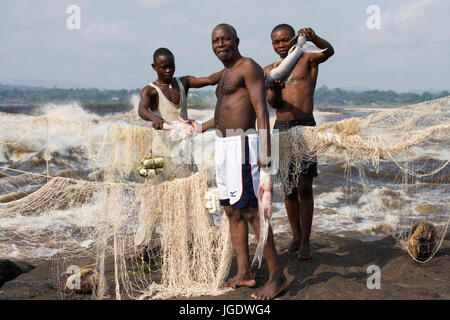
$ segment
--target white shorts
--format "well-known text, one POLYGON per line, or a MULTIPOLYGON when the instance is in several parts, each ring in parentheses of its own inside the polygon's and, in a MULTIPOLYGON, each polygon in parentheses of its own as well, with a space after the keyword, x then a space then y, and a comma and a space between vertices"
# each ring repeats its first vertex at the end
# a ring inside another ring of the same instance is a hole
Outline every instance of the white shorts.
POLYGON ((216 137, 215 146, 216 182, 217 182, 219 201, 222 206, 231 206, 233 210, 238 210, 250 206, 258 206, 257 196, 259 179, 259 170, 257 162, 259 151, 259 137, 256 133, 245 136, 234 136, 222 138, 216 137))

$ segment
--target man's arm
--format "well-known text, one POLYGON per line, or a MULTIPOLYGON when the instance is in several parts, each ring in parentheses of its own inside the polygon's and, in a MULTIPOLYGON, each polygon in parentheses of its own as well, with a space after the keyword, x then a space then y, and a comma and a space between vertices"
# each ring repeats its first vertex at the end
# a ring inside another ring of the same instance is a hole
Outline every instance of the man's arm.
POLYGON ((210 129, 214 128, 214 117, 209 120, 201 124, 192 119, 189 119, 184 122, 187 123, 188 123, 194 128, 195 132, 200 133, 202 133, 210 129))
POLYGON ((251 102, 255 110, 257 121, 258 132, 260 137, 260 148, 259 161, 262 167, 269 165, 270 159, 270 130, 269 117, 266 105, 266 93, 264 79, 264 73, 261 67, 257 63, 250 59, 249 58, 243 66, 243 76, 246 87, 248 91, 251 102))
MULTIPOLYGON (((220 70, 222 71, 212 74, 207 77, 196 78, 192 76, 188 76, 181 78, 184 83, 186 92, 191 88, 199 88, 210 85, 216 85, 220 80, 222 74, 224 70, 220 70)), ((191 124, 196 132, 204 132, 214 127, 214 117, 206 122, 199 124, 195 121, 189 118, 186 122, 191 124)))
MULTIPOLYGON (((275 109, 281 108, 282 106, 282 89, 284 88, 284 84, 280 81, 277 80, 272 87, 268 88, 266 92, 267 96, 267 102, 275 109)), ((265 67, 264 70, 264 74, 265 78, 267 78, 269 74, 269 73, 273 68, 274 63, 270 65, 265 67)))
POLYGON ((201 124, 200 124, 195 121, 196 120, 189 119, 184 122, 188 123, 194 128, 195 132, 200 133, 202 133, 212 128, 214 128, 214 118, 211 119, 201 124))
POLYGON ((194 125, 194 129, 198 132, 200 132, 202 133, 210 129, 214 128, 214 117, 209 120, 199 125, 198 124, 196 125, 198 126, 194 125))
POLYGON ((138 115, 144 120, 148 121, 152 121, 153 127, 158 130, 163 129, 164 120, 159 117, 153 113, 148 110, 156 110, 158 102, 157 104, 155 95, 152 94, 151 87, 148 86, 142 89, 140 97, 141 97, 138 109, 138 115))
POLYGON ((199 88, 211 85, 216 85, 219 81, 222 74, 223 70, 222 71, 212 74, 208 77, 204 77, 196 78, 192 76, 187 76, 185 77, 186 81, 186 85, 187 89, 190 88, 199 88))
POLYGON ((323 49, 328 49, 323 52, 319 53, 311 53, 307 55, 311 64, 319 64, 324 62, 330 57, 334 54, 334 49, 330 43, 324 39, 317 36, 314 30, 310 28, 305 28, 298 31, 298 35, 305 36, 307 41, 310 41, 315 44, 318 48, 323 49))

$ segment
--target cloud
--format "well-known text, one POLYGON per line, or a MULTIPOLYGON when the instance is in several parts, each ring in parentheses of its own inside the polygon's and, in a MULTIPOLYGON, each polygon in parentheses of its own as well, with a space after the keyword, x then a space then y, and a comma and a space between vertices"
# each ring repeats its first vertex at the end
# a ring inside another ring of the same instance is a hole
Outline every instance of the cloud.
POLYGON ((436 1, 434 0, 415 0, 402 5, 398 8, 396 13, 394 17, 395 17, 397 21, 402 22, 404 22, 419 15, 424 13, 423 12, 424 8, 430 5, 436 1))
POLYGON ((137 0, 137 3, 139 7, 151 7, 167 5, 174 3, 175 3, 175 0, 137 0))
POLYGON ((403 30, 409 30, 412 28, 420 29, 425 25, 431 27, 434 21, 428 17, 430 17, 428 10, 434 7, 441 7, 446 5, 442 1, 434 0, 415 0, 400 4, 389 9, 384 9, 382 15, 382 22, 385 27, 391 29, 397 28, 403 30), (434 6, 430 5, 434 4, 434 6))
POLYGON ((396 4, 390 7, 386 6, 381 6, 381 30, 370 30, 362 23, 354 27, 353 31, 357 36, 358 42, 373 50, 375 46, 377 51, 394 50, 399 51, 416 48, 420 42, 422 46, 425 44, 437 44, 450 37, 448 32, 440 32, 448 29, 448 23, 446 19, 441 19, 436 16, 436 13, 443 11, 449 6, 442 1, 434 0, 414 0, 406 3, 396 4))
POLYGON ((137 88, 155 76, 149 65, 152 53, 157 48, 163 46, 170 48, 176 55, 177 75, 191 74, 197 76, 206 75, 223 67, 211 50, 210 33, 214 26, 221 22, 227 22, 236 27, 241 41, 240 48, 243 55, 250 57, 264 66, 278 59, 270 43, 270 30, 278 23, 288 23, 296 28, 311 27, 335 47, 336 53, 321 69, 318 82, 333 87, 358 84, 375 88, 382 86, 403 89, 409 86, 414 89, 422 86, 416 78, 433 80, 440 89, 450 86, 448 79, 448 57, 450 20, 442 13, 449 11, 450 0, 408 0, 397 2, 378 0, 382 15, 381 30, 368 30, 366 26, 366 4, 359 1, 327 2, 320 0, 313 2, 301 2, 294 0, 286 0, 275 3, 269 0, 231 0, 225 4, 217 1, 197 0, 193 2, 178 0, 137 0, 126 2, 112 2, 105 6, 108 1, 66 0, 31 1, 27 0, 7 1, 0 15, 0 37, 2 41, 0 48, 0 78, 41 78, 49 84, 53 80, 57 86, 63 78, 93 86, 108 88, 137 88), (71 31, 66 29, 66 7, 75 2, 81 7, 81 30, 71 31))
POLYGON ((86 25, 86 27, 81 29, 82 41, 83 41, 82 45, 93 46, 98 48, 103 47, 118 46, 125 47, 132 44, 136 44, 138 40, 134 31, 133 24, 131 21, 124 19, 125 20, 102 21, 93 21, 86 25))

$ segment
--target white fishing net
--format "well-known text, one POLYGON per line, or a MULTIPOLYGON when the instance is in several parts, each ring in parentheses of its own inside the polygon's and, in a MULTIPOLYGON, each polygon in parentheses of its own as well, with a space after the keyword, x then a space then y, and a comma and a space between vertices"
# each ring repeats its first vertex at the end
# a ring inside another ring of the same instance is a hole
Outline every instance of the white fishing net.
MULTIPOLYGON (((189 153, 192 140, 173 141, 163 132, 157 132, 132 116, 67 118, 56 115, 34 116, 0 114, 0 255, 19 258, 36 257, 55 260, 55 279, 71 265, 94 267, 98 275, 98 284, 92 297, 122 299, 167 298, 177 296, 216 295, 224 292, 220 285, 228 275, 232 251, 226 217, 215 219, 205 207, 205 196, 209 187, 215 186, 210 166, 182 164, 176 159, 189 153), (156 156, 164 158, 164 172, 151 179, 142 178, 136 171, 142 157, 156 156)), ((370 116, 328 123, 317 127, 296 127, 280 135, 280 179, 286 182, 286 194, 295 187, 298 175, 287 180, 289 166, 299 173, 305 160, 324 157, 346 167, 348 195, 357 190, 368 190, 377 183, 376 176, 388 172, 392 181, 385 191, 395 198, 396 192, 406 192, 411 202, 417 201, 423 183, 436 184, 436 192, 443 202, 428 201, 426 208, 434 214, 426 216, 435 227, 431 255, 419 261, 428 261, 435 253, 446 232, 449 213, 444 201, 449 198, 449 156, 450 127, 449 97, 421 104, 379 112, 370 116), (353 181, 352 168, 358 171, 359 182, 353 181), (420 149, 421 157, 411 156, 420 149)), ((412 212, 398 220, 392 231, 409 252, 416 250, 407 244, 410 234, 418 231, 411 227, 424 217, 412 212)), ((373 204, 376 213, 384 204, 372 203, 361 197, 359 205, 373 204)), ((208 208, 216 206, 209 203, 208 208)))
MULTIPOLYGON (((172 142, 168 132, 161 132, 124 122, 95 120, 71 121, 46 117, 0 114, 0 124, 2 131, 1 140, 5 162, 12 163, 2 174, 2 194, 0 204, 1 252, 22 257, 33 256, 54 259, 59 271, 64 271, 70 266, 77 265, 81 267, 94 264, 99 274, 99 281, 113 287, 114 297, 119 299, 124 294, 129 298, 160 298, 220 293, 219 285, 227 275, 231 254, 227 223, 215 225, 211 215, 203 204, 207 185, 208 167, 196 173, 196 166, 181 164, 172 159, 174 145, 183 152, 186 142, 172 142), (137 171, 142 157, 160 154, 164 157, 164 172, 152 179, 141 178, 137 171), (104 279, 109 259, 113 266, 114 279, 104 279), (45 174, 33 173, 40 168, 45 170, 45 174), (60 154, 63 149, 67 154, 60 154)), ((96 298, 105 298, 107 294, 103 285, 95 292, 96 298)))
MULTIPOLYGON (((397 216, 396 228, 391 230, 398 239, 401 246, 411 254, 410 239, 414 232, 413 227, 419 220, 432 220, 436 229, 432 247, 427 258, 420 261, 428 262, 439 248, 446 233, 450 215, 448 207, 450 174, 449 170, 450 122, 450 97, 443 98, 401 108, 383 110, 365 117, 351 118, 336 122, 326 123, 317 127, 295 127, 286 132, 280 133, 280 165, 279 176, 284 186, 283 190, 285 195, 290 194, 297 186, 301 171, 307 166, 309 161, 316 161, 318 156, 326 157, 328 162, 344 163, 347 177, 346 189, 349 201, 355 201, 360 208, 365 194, 370 193, 373 186, 379 187, 378 177, 387 176, 389 183, 382 186, 393 200, 400 193, 404 193, 412 204, 416 203, 417 212, 397 216), (425 185, 429 191, 434 189, 435 194, 423 196, 420 192, 425 185), (428 211, 428 218, 421 213, 424 203, 428 211), (360 199, 352 199, 351 193, 363 195, 360 199), (358 173, 356 179, 352 170, 358 173), (439 202, 433 202, 437 195, 439 202)), ((371 204, 374 213, 380 215, 387 214, 387 203, 376 204, 371 204)))

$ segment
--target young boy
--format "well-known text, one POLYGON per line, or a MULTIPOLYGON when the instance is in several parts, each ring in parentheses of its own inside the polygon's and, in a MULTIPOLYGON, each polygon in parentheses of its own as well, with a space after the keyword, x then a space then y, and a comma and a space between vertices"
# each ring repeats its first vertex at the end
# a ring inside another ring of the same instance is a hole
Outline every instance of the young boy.
POLYGON ((163 123, 167 121, 175 121, 181 119, 188 120, 188 116, 186 102, 187 93, 190 88, 199 88, 210 85, 216 85, 220 79, 222 71, 213 74, 207 77, 196 78, 192 76, 186 76, 178 78, 173 77, 175 70, 175 59, 173 53, 166 48, 159 48, 154 52, 152 66, 158 76, 157 80, 143 88, 141 92, 141 99, 139 104, 138 113, 143 120, 152 121, 154 129, 163 129, 163 123))

